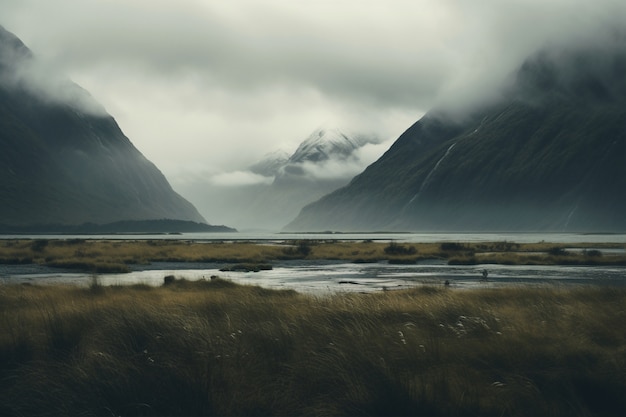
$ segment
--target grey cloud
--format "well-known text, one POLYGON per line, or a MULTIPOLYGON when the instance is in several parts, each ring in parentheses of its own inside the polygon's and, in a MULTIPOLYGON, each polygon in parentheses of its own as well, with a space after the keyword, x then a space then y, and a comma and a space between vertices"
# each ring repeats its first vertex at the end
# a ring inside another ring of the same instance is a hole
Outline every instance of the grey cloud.
POLYGON ((223 187, 237 187, 259 185, 270 185, 273 179, 271 178, 248 171, 236 171, 234 172, 222 173, 210 178, 210 184, 213 185, 223 187))
POLYGON ((469 22, 463 31, 466 35, 465 48, 458 57, 457 71, 443 83, 432 107, 440 107, 462 112, 469 107, 487 103, 497 98, 511 86, 515 72, 527 58, 542 49, 556 49, 577 48, 591 44, 596 45, 605 41, 612 28, 623 27, 626 20, 626 2, 611 0, 602 0, 594 2, 575 0, 555 0, 550 2, 531 0, 519 0, 505 1, 486 0, 479 2, 460 1, 458 11, 469 22))
POLYGON ((320 122, 373 130, 384 139, 393 139, 433 106, 463 109, 496 97, 525 58, 537 50, 552 45, 573 45, 600 38, 607 28, 626 23, 626 3, 622 0, 393 0, 353 0, 310 2, 306 3, 280 0, 251 1, 155 0, 57 0, 51 3, 34 0, 4 0, 0 6, 1 23, 22 38, 35 54, 78 81, 108 108, 134 143, 167 174, 206 165, 216 172, 237 172, 283 142, 295 145, 320 122))
POLYGON ((57 2, 44 5, 36 31, 55 29, 53 34, 36 33, 33 46, 43 45, 50 41, 48 35, 54 38, 54 58, 61 65, 89 68, 98 66, 123 67, 132 70, 159 74, 166 78, 192 73, 201 77, 207 87, 250 91, 270 89, 283 84, 291 89, 312 88, 332 97, 367 101, 389 105, 413 103, 422 96, 432 96, 443 75, 442 64, 433 51, 424 51, 430 41, 406 38, 394 30, 392 21, 385 27, 371 16, 366 21, 358 21, 359 13, 336 6, 336 11, 342 18, 329 27, 325 17, 290 14, 281 11, 281 2, 271 2, 263 8, 247 2, 236 12, 201 6, 187 1, 184 7, 164 2, 128 2, 114 1, 102 3, 67 1, 68 7, 63 7, 57 2), (42 16, 50 8, 72 10, 71 19, 45 23, 42 16), (346 37, 346 30, 353 35, 346 37))
POLYGON ((626 8, 621 1, 497 1, 357 2, 353 1, 296 7, 287 2, 273 1, 264 2, 234 1, 225 6, 211 2, 120 1, 92 2, 66 0, 62 2, 25 2, 24 10, 37 7, 41 10, 34 20, 41 28, 30 30, 55 32, 38 34, 36 44, 46 44, 51 36, 55 43, 55 59, 69 66, 119 66, 160 75, 166 78, 192 73, 202 79, 206 88, 248 91, 271 89, 281 85, 291 89, 312 88, 331 98, 358 102, 366 101, 375 106, 428 107, 435 101, 445 101, 460 93, 470 96, 479 95, 495 82, 501 82, 526 56, 552 39, 570 39, 574 43, 612 22, 624 21, 626 8), (46 24, 44 20, 56 13, 58 21, 46 24), (54 11, 73 10, 67 17, 54 11))

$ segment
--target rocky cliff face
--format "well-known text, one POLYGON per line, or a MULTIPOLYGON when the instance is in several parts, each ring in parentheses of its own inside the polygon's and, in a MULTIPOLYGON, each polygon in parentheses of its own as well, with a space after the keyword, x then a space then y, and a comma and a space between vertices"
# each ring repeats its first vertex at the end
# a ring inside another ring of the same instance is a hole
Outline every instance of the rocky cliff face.
POLYGON ((623 40, 604 50, 544 51, 529 59, 519 70, 514 86, 499 103, 473 109, 461 117, 450 117, 444 110, 432 111, 407 130, 382 157, 344 187, 305 207, 286 230, 395 230, 464 231, 498 230, 517 231, 596 231, 609 232, 626 230, 626 83, 626 46, 623 40))
POLYGON ((193 205, 174 192, 161 172, 135 148, 110 115, 82 89, 69 81, 46 73, 29 51, 17 37, 0 27, 0 202, 0 223, 7 225, 107 223, 124 220, 174 219, 206 223, 193 205))

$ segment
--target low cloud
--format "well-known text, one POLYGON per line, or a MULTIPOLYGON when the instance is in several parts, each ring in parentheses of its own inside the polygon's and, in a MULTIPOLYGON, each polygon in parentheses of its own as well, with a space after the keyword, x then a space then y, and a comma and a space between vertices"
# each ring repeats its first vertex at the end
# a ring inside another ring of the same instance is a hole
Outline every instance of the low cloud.
POLYGON ((92 98, 88 92, 70 80, 51 65, 34 57, 20 41, 0 26, 0 38, 4 40, 0 45, 0 85, 6 88, 24 90, 46 102, 65 105, 92 115, 107 115, 104 107, 92 98))
POLYGON ((108 114, 105 108, 90 95, 88 91, 59 74, 51 73, 51 71, 42 68, 35 63, 22 66, 19 70, 19 75, 16 80, 16 85, 27 90, 44 101, 52 103, 65 105, 90 115, 99 116, 107 116, 108 114))
POLYGON ((362 171, 363 165, 353 158, 343 160, 329 160, 319 163, 305 162, 291 168, 293 172, 298 172, 298 177, 303 181, 311 181, 309 182, 319 181, 345 179, 347 180, 353 177, 362 171))
POLYGON ((395 138, 380 143, 372 144, 367 144, 360 148, 355 151, 355 157, 364 168, 368 166, 374 162, 385 152, 389 149, 395 140, 395 138))
POLYGON ((234 172, 230 172, 218 174, 208 179, 209 184, 220 187, 239 187, 255 185, 268 185, 272 183, 274 177, 267 177, 253 173, 249 171, 236 171, 234 172))
POLYGON ((431 107, 444 109, 451 113, 462 114, 471 109, 495 101, 508 91, 515 79, 515 74, 525 60, 541 50, 560 50, 591 47, 597 47, 609 41, 616 28, 625 27, 626 15, 626 3, 619 0, 601 0, 594 2, 578 0, 557 0, 548 2, 536 0, 516 0, 508 1, 484 0, 480 2, 459 2, 456 11, 464 15, 463 32, 466 38, 458 42, 455 56, 451 63, 454 69, 440 86, 431 107))
POLYGON ((386 141, 386 142, 374 144, 367 144, 357 149, 348 158, 332 158, 328 160, 316 163, 306 162, 300 164, 296 167, 291 167, 300 171, 300 177, 308 181, 349 180, 363 171, 369 165, 377 160, 391 145, 393 141, 386 141))

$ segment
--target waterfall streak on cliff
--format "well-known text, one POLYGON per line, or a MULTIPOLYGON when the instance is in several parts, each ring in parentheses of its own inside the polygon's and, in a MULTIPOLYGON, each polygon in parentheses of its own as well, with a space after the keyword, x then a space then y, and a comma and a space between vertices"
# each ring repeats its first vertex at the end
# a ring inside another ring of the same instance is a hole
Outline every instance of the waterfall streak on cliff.
POLYGON ((456 144, 456 142, 449 147, 445 153, 437 162, 433 168, 428 174, 422 183, 418 191, 409 201, 405 207, 411 205, 414 201, 418 200, 419 196, 430 182, 434 174, 442 162, 450 153, 456 144))

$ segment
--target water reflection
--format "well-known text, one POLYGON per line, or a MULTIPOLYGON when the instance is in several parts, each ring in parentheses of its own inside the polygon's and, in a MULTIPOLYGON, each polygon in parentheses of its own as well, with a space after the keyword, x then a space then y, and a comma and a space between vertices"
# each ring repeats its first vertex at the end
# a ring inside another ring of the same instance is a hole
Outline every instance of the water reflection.
POLYGON ((139 283, 155 286, 162 285, 164 276, 170 275, 191 280, 206 279, 217 276, 237 283, 259 285, 267 288, 292 289, 300 292, 322 294, 351 291, 366 292, 407 288, 422 285, 443 285, 447 279, 451 288, 468 288, 497 287, 515 285, 626 285, 626 267, 604 266, 531 266, 489 265, 453 266, 440 262, 430 262, 413 265, 396 265, 385 263, 360 264, 340 262, 314 262, 292 261, 275 264, 273 270, 254 272, 220 272, 221 264, 193 264, 155 263, 142 270, 136 270, 126 274, 103 274, 97 275, 65 272, 39 267, 11 270, 11 266, 3 266, 0 270, 0 279, 5 283, 57 284, 62 283, 86 286, 95 278, 103 285, 126 285, 139 283), (483 281, 482 272, 485 268, 488 272, 488 281, 483 281))

